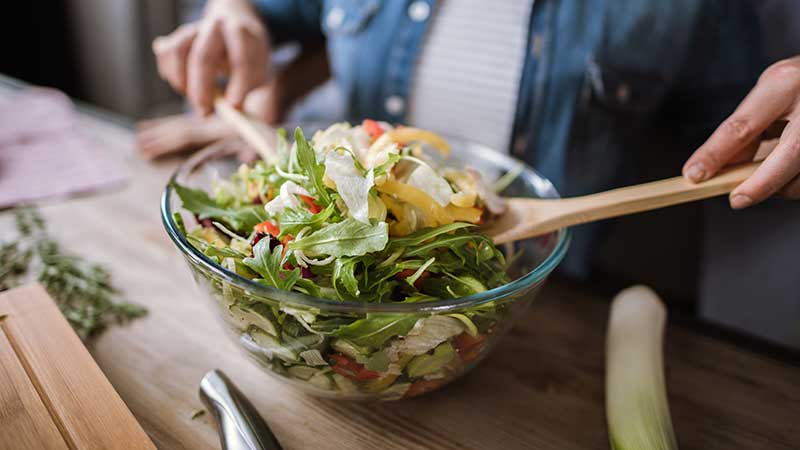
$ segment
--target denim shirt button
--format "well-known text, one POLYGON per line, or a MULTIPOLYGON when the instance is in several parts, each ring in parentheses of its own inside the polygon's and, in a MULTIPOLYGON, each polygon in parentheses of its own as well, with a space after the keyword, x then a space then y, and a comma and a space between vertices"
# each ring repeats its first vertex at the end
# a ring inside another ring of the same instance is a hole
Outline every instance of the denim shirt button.
POLYGON ((386 110, 389 114, 396 115, 401 115, 405 108, 405 101, 401 96, 394 95, 387 98, 384 105, 386 110))
POLYGON ((412 21, 417 22, 423 22, 429 17, 430 13, 430 8, 429 4, 422 0, 418 0, 410 4, 408 8, 408 14, 412 21))
POLYGON ((338 28, 344 23, 345 13, 343 9, 339 7, 333 7, 328 13, 325 19, 325 23, 330 29, 334 30, 338 28))

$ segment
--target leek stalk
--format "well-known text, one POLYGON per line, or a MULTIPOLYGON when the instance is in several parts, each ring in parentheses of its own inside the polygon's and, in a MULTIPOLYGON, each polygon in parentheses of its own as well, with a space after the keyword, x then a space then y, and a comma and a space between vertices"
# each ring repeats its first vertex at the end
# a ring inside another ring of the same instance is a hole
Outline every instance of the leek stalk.
POLYGON ((656 294, 646 286, 634 286, 619 293, 612 303, 607 341, 606 380, 606 410, 610 443, 613 450, 676 450, 677 446, 668 406, 663 365, 663 336, 666 319, 666 309, 656 294))

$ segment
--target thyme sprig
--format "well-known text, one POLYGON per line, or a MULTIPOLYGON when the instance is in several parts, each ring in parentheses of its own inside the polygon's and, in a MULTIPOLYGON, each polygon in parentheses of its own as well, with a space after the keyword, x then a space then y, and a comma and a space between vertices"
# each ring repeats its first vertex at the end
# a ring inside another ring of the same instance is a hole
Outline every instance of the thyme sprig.
POLYGON ((43 285, 56 302, 62 313, 81 338, 86 338, 99 332, 111 323, 120 323, 146 314, 146 309, 138 305, 126 302, 118 301, 118 293, 111 284, 111 275, 105 267, 89 262, 80 257, 63 253, 58 244, 47 233, 44 221, 35 209, 23 208, 14 210, 18 240, 6 243, 0 243, 0 291, 12 288, 34 277, 43 285))

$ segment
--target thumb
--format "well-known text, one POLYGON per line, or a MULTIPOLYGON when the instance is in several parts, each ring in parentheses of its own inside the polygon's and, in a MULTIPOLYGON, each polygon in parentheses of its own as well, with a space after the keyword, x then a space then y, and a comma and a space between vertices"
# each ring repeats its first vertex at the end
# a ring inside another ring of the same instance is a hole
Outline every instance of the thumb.
POLYGON ((286 112, 280 94, 274 86, 274 83, 268 83, 251 90, 245 98, 243 108, 246 113, 258 120, 271 125, 274 125, 282 121, 286 112))

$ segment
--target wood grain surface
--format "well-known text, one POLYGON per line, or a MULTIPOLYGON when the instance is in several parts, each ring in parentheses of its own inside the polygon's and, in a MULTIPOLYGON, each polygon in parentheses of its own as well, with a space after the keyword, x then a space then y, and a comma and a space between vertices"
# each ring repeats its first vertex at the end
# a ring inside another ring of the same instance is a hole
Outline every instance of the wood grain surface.
MULTIPOLYGON (((200 379, 209 368, 222 368, 253 402, 287 450, 330 449, 344 450, 473 449, 608 449, 604 412, 604 347, 609 298, 565 283, 551 283, 513 329, 480 367, 445 389, 421 398, 386 404, 358 404, 312 398, 282 384, 248 361, 223 334, 207 299, 196 289, 182 258, 166 236, 158 214, 160 192, 178 161, 147 163, 131 155, 134 142, 132 132, 86 116, 83 128, 129 161, 132 180, 119 192, 52 204, 42 208, 51 231, 67 249, 108 265, 125 298, 148 306, 150 315, 127 326, 113 327, 93 343, 92 352, 101 368, 160 449, 219 449, 218 438, 208 414, 193 420, 192 413, 202 407, 196 393, 200 379)), ((731 343, 670 324, 666 336, 666 367, 669 396, 677 436, 681 449, 800 449, 800 367, 740 348, 731 343)), ((0 224, 0 233, 11 226, 8 219, 0 224)))
POLYGON ((0 323, 0 351, 0 418, 0 448, 5 450, 24 449, 59 450, 68 450, 67 446, 17 355, 0 323))
POLYGON ((13 389, 1 389, 0 414, 10 416, 0 422, 0 449, 15 450, 65 449, 76 450, 155 450, 154 446, 94 361, 45 290, 38 283, 13 289, 0 294, 0 332, 0 364, 8 378, 2 378, 4 384, 13 389))

